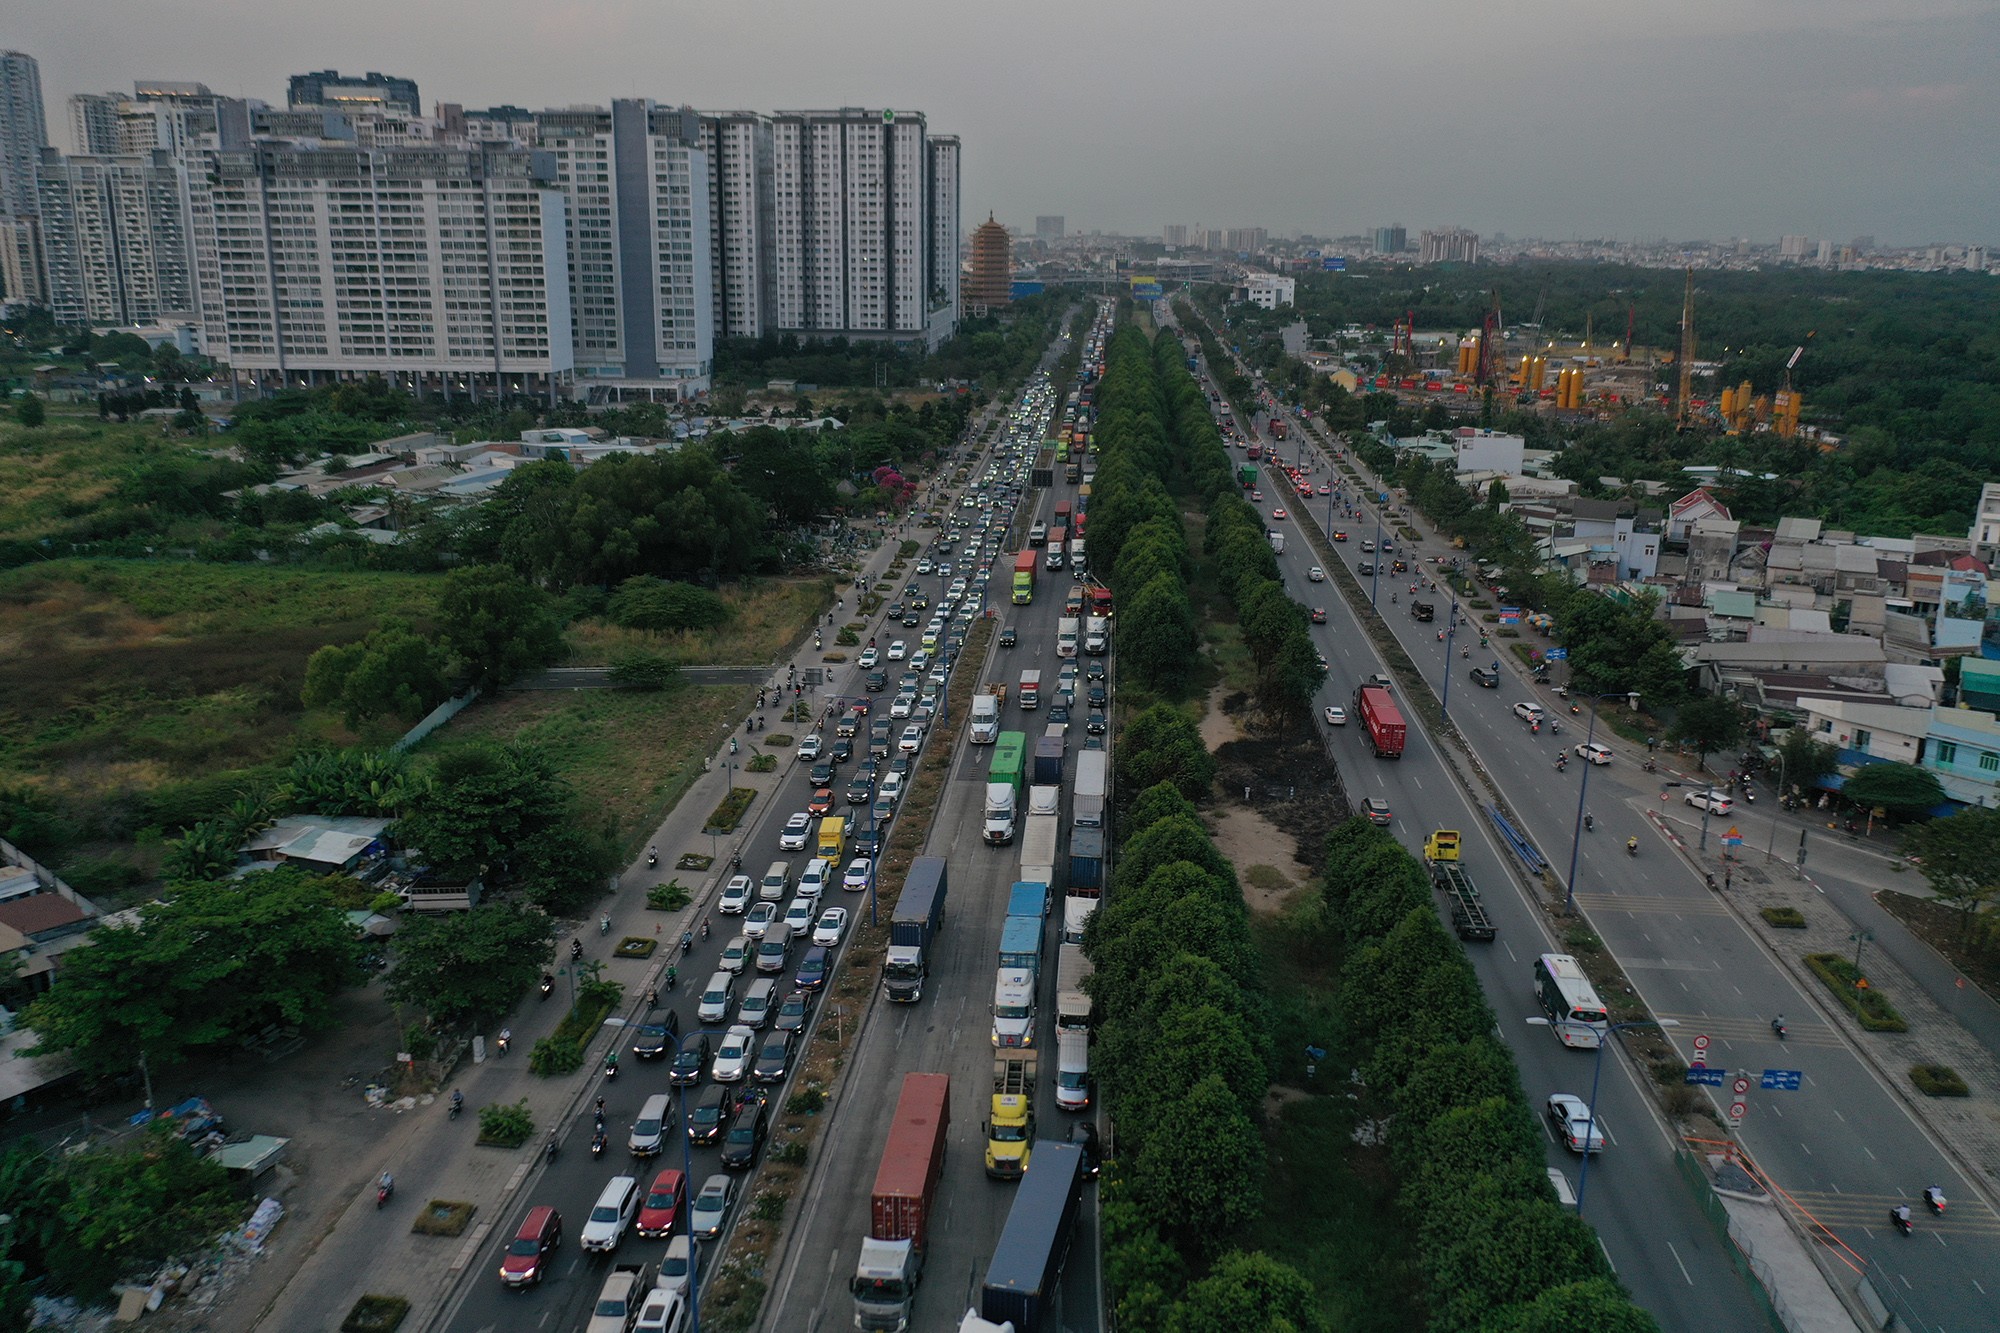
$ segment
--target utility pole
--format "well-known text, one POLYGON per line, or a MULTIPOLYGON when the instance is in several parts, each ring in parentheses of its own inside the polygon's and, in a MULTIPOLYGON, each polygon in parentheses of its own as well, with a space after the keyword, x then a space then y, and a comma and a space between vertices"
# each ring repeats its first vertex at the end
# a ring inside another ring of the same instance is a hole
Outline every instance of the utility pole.
POLYGON ((1692 411, 1691 404, 1693 364, 1696 343, 1694 321, 1692 265, 1686 269, 1685 287, 1680 340, 1677 356, 1677 386, 1676 419, 1678 424, 1684 427, 1690 423, 1692 411))

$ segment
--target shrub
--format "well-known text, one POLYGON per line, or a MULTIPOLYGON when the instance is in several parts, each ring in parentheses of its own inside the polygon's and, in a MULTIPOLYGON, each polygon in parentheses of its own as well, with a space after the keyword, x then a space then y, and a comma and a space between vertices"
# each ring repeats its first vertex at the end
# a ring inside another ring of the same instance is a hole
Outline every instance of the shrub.
POLYGON ((531 1072, 544 1077, 552 1077, 572 1073, 583 1064, 583 1052, 580 1044, 573 1040, 551 1036, 537 1041, 531 1052, 529 1061, 531 1072))
POLYGON ((1912 1081, 1921 1092, 1930 1097, 1969 1097, 1969 1086, 1951 1067, 1940 1065, 1915 1065, 1909 1070, 1912 1081))
POLYGON ((393 1333, 408 1313, 411 1304, 403 1297, 368 1294, 359 1298, 339 1327, 342 1333, 393 1333))
POLYGON ((649 888, 647 892, 647 906, 649 910, 666 911, 676 911, 686 906, 691 900, 691 892, 676 880, 649 888))
POLYGON ((480 1133, 477 1141, 484 1145, 512 1148, 519 1147, 534 1132, 534 1121, 525 1098, 513 1104, 488 1104, 479 1110, 480 1133))
POLYGON ((782 1165, 797 1166, 803 1165, 807 1161, 808 1151, 804 1143, 792 1141, 780 1145, 772 1150, 769 1159, 782 1165))
POLYGON ((729 793, 710 815, 704 826, 704 833, 722 834, 733 832, 741 821, 756 794, 754 789, 733 787, 729 793))
POLYGON ((1805 961, 1828 988, 1855 1016, 1865 1030, 1880 1032, 1902 1032, 1908 1030, 1908 1024, 1885 996, 1871 986, 1863 986, 1864 978, 1851 961, 1839 954, 1808 954, 1805 961))
POLYGON ((745 765, 746 771, 761 773, 776 771, 777 763, 776 757, 768 754, 759 754, 751 757, 745 765))
POLYGON ((781 1221, 790 1195, 786 1192, 777 1190, 766 1190, 758 1195, 752 1210, 752 1215, 755 1220, 770 1222, 781 1221))
POLYGON ((476 1205, 468 1202, 440 1200, 431 1200, 421 1210, 411 1226, 414 1234, 456 1237, 465 1231, 476 1211, 476 1205))
POLYGON ((688 584, 665 581, 649 575, 639 575, 624 581, 609 600, 608 613, 613 622, 625 628, 659 631, 672 631, 718 627, 729 620, 731 613, 726 603, 714 592, 688 584))
POLYGON ((1760 914, 1767 924, 1775 928, 1794 929, 1803 929, 1807 925, 1804 916, 1798 909, 1790 907, 1768 907, 1761 909, 1760 914))
POLYGON ((614 950, 614 956, 625 959, 643 959, 651 957, 658 946, 659 940, 655 937, 627 936, 622 938, 614 950))
POLYGON ((825 1105, 826 1099, 824 1088, 813 1082, 786 1100, 785 1113, 792 1115, 814 1115, 825 1105))

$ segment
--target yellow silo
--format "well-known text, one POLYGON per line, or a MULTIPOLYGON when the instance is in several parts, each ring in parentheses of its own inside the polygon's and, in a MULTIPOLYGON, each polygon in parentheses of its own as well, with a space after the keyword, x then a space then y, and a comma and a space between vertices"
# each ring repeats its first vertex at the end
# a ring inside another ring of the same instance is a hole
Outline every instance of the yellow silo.
POLYGON ((1726 425, 1733 429, 1735 425, 1734 419, 1736 400, 1736 390, 1726 386, 1721 393, 1719 410, 1722 418, 1726 425))
POLYGON ((1521 358, 1514 377, 1517 385, 1522 391, 1528 391, 1532 386, 1532 374, 1533 356, 1524 354, 1521 358))
POLYGON ((1792 437, 1797 433, 1800 396, 1792 390, 1781 390, 1775 396, 1772 407, 1772 424, 1775 432, 1784 437, 1792 437))
POLYGON ((1539 354, 1532 357, 1532 388, 1538 392, 1544 388, 1547 358, 1539 354))
POLYGON ((1457 373, 1461 375, 1472 375, 1477 373, 1478 365, 1478 339, 1470 337, 1461 338, 1458 346, 1457 373))

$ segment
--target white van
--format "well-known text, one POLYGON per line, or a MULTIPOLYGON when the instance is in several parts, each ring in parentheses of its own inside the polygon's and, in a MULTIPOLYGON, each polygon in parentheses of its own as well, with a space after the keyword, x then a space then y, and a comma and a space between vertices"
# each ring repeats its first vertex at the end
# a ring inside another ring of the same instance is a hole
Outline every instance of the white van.
POLYGON ((580 1234, 580 1245, 583 1250, 609 1253, 615 1250, 636 1214, 641 1196, 637 1178, 621 1175, 613 1178, 605 1185, 580 1234))
POLYGON ((664 1127, 670 1103, 666 1094, 656 1094, 647 1098, 629 1136, 628 1147, 633 1155, 643 1157, 655 1155, 661 1151, 664 1138, 664 1127))
POLYGON ((791 884, 790 862, 783 860, 773 861, 758 884, 758 899, 765 901, 781 901, 789 891, 791 884))
POLYGON ((1057 1107, 1066 1111, 1083 1111, 1089 1107, 1091 1098, 1091 1079, 1089 1069, 1089 1032, 1080 1030, 1059 1030, 1057 1034, 1058 1066, 1055 1087, 1057 1107))
POLYGON ((800 897, 816 899, 822 895, 832 878, 834 871, 833 863, 823 857, 810 860, 798 883, 797 890, 800 897))
POLYGON ((702 993, 697 1010, 699 1020, 706 1024, 721 1024, 726 1020, 730 1003, 733 997, 736 978, 734 973, 724 970, 719 970, 713 974, 702 993))
POLYGON ((761 1029, 770 1020, 774 1007, 778 980, 771 977, 762 977, 752 982, 739 1004, 736 1022, 754 1029, 761 1029))

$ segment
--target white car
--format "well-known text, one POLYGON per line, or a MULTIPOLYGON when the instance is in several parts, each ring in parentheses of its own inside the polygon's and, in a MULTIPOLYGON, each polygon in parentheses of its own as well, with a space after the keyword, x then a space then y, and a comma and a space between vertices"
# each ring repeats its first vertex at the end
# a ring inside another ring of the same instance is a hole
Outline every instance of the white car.
POLYGON ((933 562, 927 557, 919 559, 916 569, 918 574, 923 575, 929 575, 933 570, 933 562))
POLYGON ((793 814, 787 820, 780 834, 778 845, 781 851, 801 851, 805 849, 812 825, 812 817, 809 813, 801 811, 793 814))
POLYGON ((745 920, 744 933, 750 940, 761 940, 772 922, 777 917, 779 909, 777 902, 767 901, 760 901, 750 909, 745 920))
POLYGON ((722 970, 741 975, 748 964, 753 950, 748 936, 739 934, 733 937, 726 943, 719 960, 718 965, 722 970))
POLYGON ((637 1213, 642 1196, 636 1176, 615 1176, 607 1183, 588 1216, 579 1237, 580 1247, 586 1251, 611 1252, 616 1249, 637 1213))
POLYGON ((723 1037, 712 1060, 711 1077, 715 1082, 738 1082, 743 1080, 748 1071, 756 1038, 753 1029, 746 1025, 736 1023, 723 1037))
POLYGON ((812 932, 812 943, 817 946, 834 947, 838 945, 843 934, 848 915, 846 908, 837 906, 825 909, 821 914, 812 932))
POLYGON ((902 639, 892 640, 887 652, 887 660, 894 661, 903 660, 907 655, 908 651, 907 644, 902 639))
POLYGON ((874 667, 879 659, 878 650, 872 645, 863 650, 859 657, 858 662, 859 667, 865 670, 874 667))
POLYGON ((1522 721, 1531 723, 1541 720, 1543 716, 1543 710, 1540 705, 1532 702, 1525 701, 1514 704, 1512 710, 1514 715, 1522 721))
POLYGON ((1593 742, 1578 743, 1574 748, 1574 752, 1579 758, 1596 765, 1607 765, 1612 762, 1613 752, 1605 745, 1593 742))
POLYGON ((1336 705, 1327 705, 1323 711, 1324 722, 1331 726, 1345 726, 1348 720, 1346 711, 1343 707, 1336 705))
POLYGON ((679 1233, 670 1239, 656 1278, 655 1290, 684 1296, 687 1292, 692 1268, 690 1257, 691 1244, 688 1236, 679 1233))
POLYGON ((1315 565, 1309 568, 1307 578, 1313 582, 1321 582, 1325 580, 1325 575, 1324 570, 1320 567, 1315 565))
POLYGON ((735 1185, 733 1177, 722 1173, 716 1173, 707 1178, 690 1208, 690 1233, 698 1240, 715 1240, 721 1235, 730 1205, 733 1201, 735 1185))
POLYGON ((905 693, 898 695, 891 705, 889 716, 893 719, 906 719, 911 716, 916 704, 915 694, 905 693))
POLYGON ((858 857, 851 860, 843 876, 842 886, 845 891, 860 891, 867 888, 872 872, 872 864, 870 858, 858 857))
POLYGON ((790 929, 795 937, 804 934, 811 929, 815 903, 811 898, 800 897, 793 899, 787 907, 781 922, 790 929))
POLYGON ((1709 813, 1717 815, 1727 815, 1733 808, 1733 799, 1716 789, 1707 790, 1688 792, 1684 797, 1685 804, 1698 809, 1706 809, 1709 813))
POLYGON ((877 798, 886 798, 894 802, 899 800, 903 788, 904 776, 901 772, 890 771, 881 778, 877 790, 877 798))
POLYGON ((822 750, 824 742, 822 737, 815 733, 804 738, 797 747, 797 758, 806 761, 811 761, 818 758, 822 750))
POLYGON ((924 731, 921 724, 913 722, 904 729, 899 740, 899 748, 903 753, 914 754, 922 747, 924 731))
POLYGON ((1601 1152, 1606 1143, 1605 1127, 1601 1119, 1593 1119, 1589 1106, 1583 1099, 1572 1094, 1558 1093, 1548 1096, 1546 1107, 1547 1114, 1558 1135, 1570 1151, 1580 1154, 1601 1152))
POLYGON ((805 899, 817 899, 822 895, 833 872, 833 862, 824 858, 814 858, 800 875, 797 888, 798 897, 805 899))
POLYGON ((725 914, 739 915, 746 912, 754 891, 752 881, 748 875, 738 874, 731 877, 719 895, 718 910, 725 914))
POLYGON ((930 657, 928 650, 920 650, 910 658, 910 669, 921 672, 929 665, 930 657))

